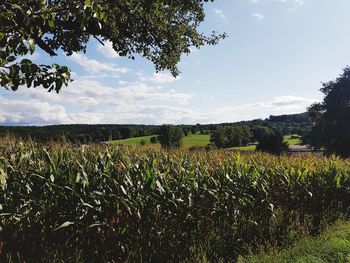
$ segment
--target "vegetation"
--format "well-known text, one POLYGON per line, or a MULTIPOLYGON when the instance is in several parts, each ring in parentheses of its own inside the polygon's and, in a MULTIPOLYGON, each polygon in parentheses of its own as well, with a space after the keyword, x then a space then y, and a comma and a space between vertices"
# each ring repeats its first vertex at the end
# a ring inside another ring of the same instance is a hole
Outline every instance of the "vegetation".
POLYGON ((182 142, 183 146, 187 148, 192 147, 203 147, 207 146, 210 142, 210 135, 204 134, 191 134, 184 137, 182 142))
POLYGON ((331 81, 323 84, 323 88, 321 90, 325 96, 323 102, 312 105, 309 109, 309 113, 312 119, 312 130, 308 137, 308 142, 316 148, 324 148, 327 154, 336 154, 345 157, 350 157, 350 66, 344 69, 342 76, 341 74, 335 81, 331 81))
POLYGON ((245 126, 218 126, 212 133, 210 141, 218 148, 229 148, 236 147, 245 146, 250 142, 250 138, 251 136, 249 127, 245 126))
POLYGON ((181 145, 182 140, 184 136, 183 130, 179 127, 174 125, 162 125, 159 130, 159 132, 158 139, 163 149, 170 149, 179 148, 181 145))
POLYGON ((155 136, 143 136, 141 137, 136 137, 127 139, 112 141, 111 144, 123 145, 128 146, 136 146, 141 144, 141 141, 145 141, 145 145, 147 145, 151 144, 151 138, 155 136))
POLYGON ((350 198, 350 161, 313 156, 303 157, 276 157, 261 153, 239 155, 228 151, 192 152, 166 152, 119 149, 116 145, 97 146, 91 145, 79 147, 67 144, 38 144, 34 142, 22 142, 10 138, 0 141, 0 262, 7 262, 104 262, 158 262, 187 260, 193 256, 197 248, 205 248, 205 256, 211 263, 221 259, 226 262, 271 244, 282 248, 295 240, 289 237, 305 234, 317 234, 326 226, 349 216, 350 198))
MULTIPOLYGON (((160 125, 53 125, 51 126, 36 127, 34 126, 21 126, 17 127, 9 126, 0 126, 0 136, 12 135, 24 139, 30 138, 35 141, 44 142, 56 141, 60 142, 65 141, 80 144, 96 143, 108 141, 121 140, 131 138, 158 134, 160 125)), ((255 142, 259 140, 263 134, 272 131, 280 132, 285 135, 292 134, 298 134, 304 136, 309 130, 311 126, 310 122, 305 121, 305 114, 273 116, 265 120, 257 120, 242 122, 221 124, 191 125, 179 125, 185 135, 194 136, 203 135, 203 141, 199 142, 200 146, 205 146, 209 141, 205 136, 209 137, 212 132, 219 126, 234 126, 245 127, 246 132, 248 126, 249 132, 245 137, 249 136, 250 141, 255 142)))
POLYGON ((33 0, 27 1, 11 0, 0 2, 0 85, 8 89, 17 90, 19 86, 35 87, 42 86, 50 91, 54 90, 58 93, 63 85, 67 85, 70 80, 70 70, 66 67, 55 64, 51 65, 37 65, 28 59, 18 60, 23 56, 34 53, 38 47, 51 56, 56 56, 59 49, 69 56, 76 52, 85 51, 89 40, 93 37, 103 45, 103 41, 110 41, 115 51, 120 55, 134 59, 137 53, 153 62, 157 71, 167 69, 175 76, 179 73, 176 66, 183 53, 190 53, 190 46, 200 47, 206 44, 215 44, 226 35, 218 35, 214 32, 209 36, 205 36, 196 30, 205 19, 204 4, 208 0, 194 0, 183 2, 174 1, 166 3, 159 0, 150 2, 144 1, 120 0, 116 1, 102 0, 84 0, 41 1, 33 0))
POLYGON ((286 142, 284 137, 282 134, 276 133, 267 133, 269 134, 265 134, 259 142, 256 148, 257 151, 266 152, 271 154, 280 155, 285 153, 289 151, 289 147, 288 142, 286 142))
POLYGON ((268 255, 264 254, 260 254, 256 256, 241 258, 237 263, 293 263, 297 262, 314 263, 327 263, 325 262, 342 263, 349 262, 350 254, 350 223, 339 223, 336 225, 329 229, 318 238, 304 238, 303 240, 299 241, 290 249, 283 251, 280 253, 272 253, 268 255))

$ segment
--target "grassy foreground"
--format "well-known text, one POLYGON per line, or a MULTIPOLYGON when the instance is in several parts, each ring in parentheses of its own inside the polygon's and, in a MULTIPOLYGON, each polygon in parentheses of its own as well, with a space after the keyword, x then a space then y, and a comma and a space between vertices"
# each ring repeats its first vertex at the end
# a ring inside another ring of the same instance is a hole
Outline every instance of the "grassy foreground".
POLYGON ((350 223, 338 223, 337 225, 330 228, 317 238, 305 238, 298 242, 291 248, 278 253, 268 255, 262 254, 255 256, 245 258, 241 257, 238 261, 238 263, 297 263, 295 262, 304 263, 345 263, 350 262, 350 223))
POLYGON ((327 226, 350 215, 350 161, 314 156, 276 157, 260 153, 235 153, 231 151, 217 150, 205 152, 144 150, 136 148, 120 148, 115 145, 91 145, 80 147, 72 145, 39 144, 11 139, 0 140, 0 262, 180 262, 193 258, 198 248, 203 248, 204 257, 210 262, 235 262, 238 257, 271 245, 279 247, 288 246, 301 236, 318 233, 327 226))

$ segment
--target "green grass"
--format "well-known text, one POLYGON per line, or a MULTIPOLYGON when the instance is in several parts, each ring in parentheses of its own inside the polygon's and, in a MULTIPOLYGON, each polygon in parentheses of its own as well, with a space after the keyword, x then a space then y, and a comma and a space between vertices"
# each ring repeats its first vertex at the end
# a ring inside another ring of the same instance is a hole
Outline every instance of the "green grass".
POLYGON ((262 254, 245 258, 242 258, 237 262, 242 263, 306 263, 341 263, 350 262, 350 222, 346 223, 339 223, 326 231, 320 236, 316 238, 306 238, 299 241, 291 248, 283 251, 280 253, 273 253, 268 255, 262 254))
POLYGON ((183 145, 184 147, 201 146, 205 146, 208 144, 209 144, 210 139, 210 135, 202 134, 196 134, 194 135, 189 135, 184 137, 183 141, 183 145))
POLYGON ((284 136, 284 139, 288 142, 290 146, 295 145, 300 145, 302 143, 301 138, 299 135, 293 134, 295 135, 288 135, 284 136), (292 138, 293 136, 296 137, 298 138, 292 138))
POLYGON ((153 136, 144 136, 140 137, 137 137, 120 140, 118 140, 112 141, 112 144, 120 144, 130 146, 136 146, 141 144, 139 143, 143 140, 145 140, 147 145, 151 144, 150 139, 153 136))
MULTIPOLYGON (((301 140, 299 135, 285 135, 284 138, 288 143, 291 146, 295 145, 299 145, 303 142, 301 140), (292 138, 293 136, 295 136, 293 137, 299 136, 298 138, 292 138)), ((254 151, 256 148, 257 143, 253 144, 251 144, 247 146, 237 147, 232 148, 232 149, 240 151, 254 151)))
MULTIPOLYGON (((189 135, 184 137, 183 139, 182 146, 186 148, 188 148, 194 146, 205 146, 209 143, 210 137, 210 135, 205 135, 197 134, 195 135, 189 135)), ((136 146, 140 145, 141 140, 145 140, 146 141, 146 145, 150 145, 151 144, 150 139, 152 136, 145 136, 141 137, 138 137, 121 140, 117 140, 112 142, 114 144, 121 144, 129 146, 136 146)))
MULTIPOLYGON (((187 148, 195 146, 205 146, 209 143, 210 139, 210 135, 208 134, 197 134, 193 135, 189 135, 183 138, 182 147, 187 148)), ((143 140, 147 141, 145 145, 151 146, 150 138, 153 136, 144 136, 142 137, 137 137, 126 139, 113 141, 112 143, 115 144, 120 144, 130 146, 139 146, 142 139, 143 140)), ((284 140, 288 141, 289 145, 297 145, 301 143, 301 142, 300 138, 292 138, 293 135, 286 135, 284 140)), ((237 147, 232 148, 232 149, 242 151, 254 151, 256 147, 256 144, 251 144, 247 146, 237 147)))

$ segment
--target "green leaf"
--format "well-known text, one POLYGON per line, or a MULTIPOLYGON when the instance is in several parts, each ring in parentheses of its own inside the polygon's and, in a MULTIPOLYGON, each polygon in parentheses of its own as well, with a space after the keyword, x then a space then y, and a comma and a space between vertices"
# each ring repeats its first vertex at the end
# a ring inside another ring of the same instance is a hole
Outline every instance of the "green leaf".
POLYGON ((65 222, 53 230, 56 231, 60 229, 65 228, 69 226, 74 224, 74 222, 68 221, 65 222))

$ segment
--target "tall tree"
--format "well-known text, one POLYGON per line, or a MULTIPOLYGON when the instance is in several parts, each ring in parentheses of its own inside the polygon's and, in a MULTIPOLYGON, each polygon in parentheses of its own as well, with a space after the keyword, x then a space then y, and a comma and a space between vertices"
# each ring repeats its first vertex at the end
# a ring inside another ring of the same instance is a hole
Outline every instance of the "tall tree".
POLYGON ((314 104, 308 109, 312 122, 312 129, 309 138, 311 145, 317 148, 324 148, 327 154, 336 154, 345 157, 350 157, 350 67, 346 67, 341 75, 336 80, 323 83, 323 87, 319 90, 325 95, 323 102, 314 104))
POLYGON ((173 125, 163 125, 160 127, 158 139, 162 147, 162 148, 167 149, 179 148, 181 146, 181 142, 184 136, 183 131, 180 127, 173 125))
POLYGON ((70 78, 70 72, 68 68, 57 64, 49 65, 37 65, 28 59, 22 57, 34 53, 38 47, 51 56, 56 56, 60 50, 69 56, 76 52, 85 51, 90 38, 94 37, 102 44, 106 41, 110 41, 115 51, 124 56, 134 59, 137 53, 154 63, 156 70, 170 70, 175 77, 179 72, 177 66, 182 54, 190 53, 190 47, 194 46, 198 48, 206 44, 215 44, 226 35, 213 33, 209 37, 197 32, 198 27, 205 17, 204 10, 204 3, 215 0, 192 0, 180 1, 148 0, 142 1, 134 0, 7 0, 0 3, 0 85, 8 89, 17 90, 19 86, 24 85, 31 87, 42 86, 50 91, 59 92, 63 85, 68 85, 70 78))

